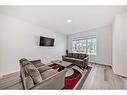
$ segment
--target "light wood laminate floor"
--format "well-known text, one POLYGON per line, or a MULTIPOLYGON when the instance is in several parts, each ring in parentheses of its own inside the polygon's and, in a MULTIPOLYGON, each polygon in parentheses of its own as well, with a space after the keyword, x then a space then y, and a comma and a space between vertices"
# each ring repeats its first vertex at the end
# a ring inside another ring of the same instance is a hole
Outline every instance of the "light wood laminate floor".
POLYGON ((114 74, 113 75, 113 71, 111 67, 110 66, 106 66, 97 64, 88 64, 93 67, 92 68, 92 69, 83 86, 82 89, 101 90, 105 89, 110 90, 116 90, 118 89, 122 90, 127 89, 127 84, 126 86, 127 82, 127 78, 124 78, 120 76, 118 76, 114 74))
MULTIPOLYGON (((121 76, 114 75, 112 70, 111 67, 97 64, 88 64, 92 67, 91 71, 88 76, 82 87, 82 90, 88 89, 92 90, 92 89, 96 90, 96 89, 100 90, 105 89, 109 90, 122 89, 127 89, 127 78, 119 77, 121 76)), ((12 74, 6 75, 1 79, 0 80, 0 89, 22 89, 22 87, 21 80, 19 76, 19 72, 17 72, 12 74)))

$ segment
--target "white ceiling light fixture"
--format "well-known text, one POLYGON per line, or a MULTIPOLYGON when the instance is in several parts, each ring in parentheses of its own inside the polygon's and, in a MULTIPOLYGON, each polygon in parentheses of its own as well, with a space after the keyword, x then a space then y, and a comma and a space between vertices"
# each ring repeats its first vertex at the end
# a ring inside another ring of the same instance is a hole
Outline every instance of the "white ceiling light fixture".
POLYGON ((66 21, 67 23, 71 23, 73 21, 71 19, 67 19, 66 21))

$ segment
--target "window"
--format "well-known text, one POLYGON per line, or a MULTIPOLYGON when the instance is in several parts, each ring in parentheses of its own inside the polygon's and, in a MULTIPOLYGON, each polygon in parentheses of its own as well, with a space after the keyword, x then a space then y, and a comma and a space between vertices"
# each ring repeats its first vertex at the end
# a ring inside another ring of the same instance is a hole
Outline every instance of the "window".
POLYGON ((74 39, 72 42, 72 49, 74 53, 86 53, 92 55, 96 55, 96 37, 94 36, 86 38, 74 39))

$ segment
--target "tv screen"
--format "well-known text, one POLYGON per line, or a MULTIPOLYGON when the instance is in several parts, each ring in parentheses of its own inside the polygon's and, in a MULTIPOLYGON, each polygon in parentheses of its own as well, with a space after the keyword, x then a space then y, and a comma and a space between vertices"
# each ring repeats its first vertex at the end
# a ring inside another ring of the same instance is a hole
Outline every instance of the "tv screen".
POLYGON ((46 37, 44 37, 40 36, 40 46, 54 46, 54 39, 46 37))

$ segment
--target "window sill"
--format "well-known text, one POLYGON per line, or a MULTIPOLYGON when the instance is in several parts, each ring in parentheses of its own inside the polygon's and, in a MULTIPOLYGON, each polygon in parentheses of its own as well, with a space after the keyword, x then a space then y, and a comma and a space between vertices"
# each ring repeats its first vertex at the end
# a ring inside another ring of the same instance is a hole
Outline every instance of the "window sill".
POLYGON ((93 56, 97 56, 97 54, 90 54, 92 53, 88 54, 87 52, 88 55, 93 56))
POLYGON ((89 53, 77 52, 72 52, 74 53, 78 53, 87 54, 91 56, 97 56, 97 54, 95 53, 89 53))

